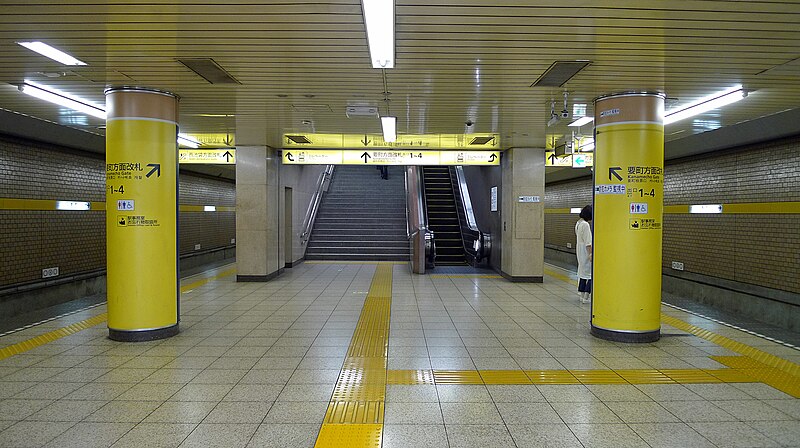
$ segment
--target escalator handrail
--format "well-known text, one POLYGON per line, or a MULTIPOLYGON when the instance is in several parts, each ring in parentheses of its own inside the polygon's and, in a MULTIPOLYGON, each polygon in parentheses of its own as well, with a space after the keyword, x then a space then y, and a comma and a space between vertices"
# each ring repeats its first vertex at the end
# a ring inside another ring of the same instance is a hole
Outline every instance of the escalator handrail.
POLYGON ((320 174, 317 181, 316 189, 305 215, 300 236, 301 245, 305 245, 309 239, 321 202, 322 197, 328 186, 334 170, 334 165, 327 165, 323 171, 320 174))
POLYGON ((459 165, 454 167, 455 177, 455 186, 457 189, 458 202, 460 206, 458 216, 462 232, 462 242, 464 242, 464 249, 466 253, 474 258, 476 263, 489 256, 491 249, 491 235, 483 232, 479 229, 476 221, 463 167, 459 165), (469 247, 464 240, 463 234, 466 234, 473 238, 474 246, 469 247))

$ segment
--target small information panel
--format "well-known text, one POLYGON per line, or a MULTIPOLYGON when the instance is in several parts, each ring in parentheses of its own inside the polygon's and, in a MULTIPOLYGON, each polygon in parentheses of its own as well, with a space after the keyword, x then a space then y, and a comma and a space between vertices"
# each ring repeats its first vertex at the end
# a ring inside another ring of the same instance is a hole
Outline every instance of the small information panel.
POLYGON ((493 186, 490 190, 490 211, 493 212, 497 212, 498 210, 498 188, 497 186, 493 186))
POLYGON ((536 203, 540 202, 540 196, 519 196, 518 198, 518 202, 523 203, 536 203))
POLYGON ((545 151, 545 166, 573 167, 573 154, 567 154, 559 156, 554 153, 556 152, 551 150, 549 151, 545 151))
POLYGON ((179 149, 179 164, 235 164, 235 149, 220 149, 216 150, 198 149, 179 149))

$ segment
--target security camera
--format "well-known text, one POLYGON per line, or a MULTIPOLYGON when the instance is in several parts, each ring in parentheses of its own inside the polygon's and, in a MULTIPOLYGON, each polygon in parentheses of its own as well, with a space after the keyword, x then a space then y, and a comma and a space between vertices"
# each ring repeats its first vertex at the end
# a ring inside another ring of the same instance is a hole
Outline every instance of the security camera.
POLYGON ((475 123, 471 120, 467 120, 465 123, 465 125, 469 127, 473 125, 475 123))
POLYGON ((569 118, 569 111, 566 109, 565 109, 561 111, 561 117, 567 119, 565 118, 569 118))

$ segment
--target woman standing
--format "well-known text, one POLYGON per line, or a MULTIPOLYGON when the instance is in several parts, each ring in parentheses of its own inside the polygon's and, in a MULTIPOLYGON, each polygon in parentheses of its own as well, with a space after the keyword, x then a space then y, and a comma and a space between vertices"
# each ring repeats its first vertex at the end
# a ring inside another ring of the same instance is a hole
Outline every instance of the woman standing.
POLYGON ((579 282, 578 287, 581 303, 589 303, 591 298, 592 276, 592 232, 589 223, 592 219, 592 205, 586 205, 581 211, 579 215, 580 218, 575 225, 575 231, 577 240, 576 247, 576 254, 578 261, 578 276, 579 282))

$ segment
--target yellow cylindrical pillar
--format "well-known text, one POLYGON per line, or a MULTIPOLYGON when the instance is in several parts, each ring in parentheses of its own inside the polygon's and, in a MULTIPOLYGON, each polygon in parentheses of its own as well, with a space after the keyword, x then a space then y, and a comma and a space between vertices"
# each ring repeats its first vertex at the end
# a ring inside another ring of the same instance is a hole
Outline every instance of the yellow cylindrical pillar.
POLYGON ((106 89, 107 120, 106 135, 106 176, 107 288, 109 338, 120 341, 144 341, 169 337, 178 333, 179 309, 179 296, 177 237, 177 196, 178 186, 177 141, 178 99, 176 95, 151 89, 127 87, 106 89))
POLYGON ((599 338, 625 342, 652 342, 660 338, 664 141, 663 113, 664 109, 664 95, 657 93, 625 93, 601 97, 595 100, 595 141, 593 214, 594 220, 591 333, 599 338))

